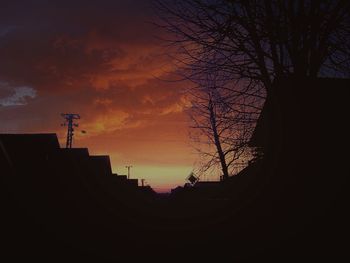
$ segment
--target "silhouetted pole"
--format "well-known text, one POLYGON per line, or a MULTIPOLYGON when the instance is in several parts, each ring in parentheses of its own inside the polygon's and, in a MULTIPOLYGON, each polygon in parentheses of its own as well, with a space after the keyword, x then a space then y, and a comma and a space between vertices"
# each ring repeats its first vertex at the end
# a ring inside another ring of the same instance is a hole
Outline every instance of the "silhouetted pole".
POLYGON ((129 166, 125 166, 128 170, 128 179, 130 179, 130 168, 132 168, 132 165, 127 165, 129 166))
POLYGON ((141 186, 144 187, 144 185, 145 179, 141 179, 141 186))
POLYGON ((80 115, 78 114, 73 114, 69 113, 65 114, 62 113, 61 115, 65 120, 65 122, 61 125, 63 126, 67 126, 67 133, 66 144, 66 148, 72 148, 72 144, 74 133, 74 127, 78 127, 79 125, 75 123, 74 124, 74 120, 80 119, 80 115))

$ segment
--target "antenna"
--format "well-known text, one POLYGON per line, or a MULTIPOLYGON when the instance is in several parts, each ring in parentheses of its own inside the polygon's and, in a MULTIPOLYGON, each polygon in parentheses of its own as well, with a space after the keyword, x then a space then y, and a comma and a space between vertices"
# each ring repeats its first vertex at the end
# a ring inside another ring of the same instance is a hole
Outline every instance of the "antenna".
POLYGON ((131 165, 126 165, 128 166, 124 166, 128 169, 128 177, 126 178, 130 179, 130 168, 134 167, 131 165))
POLYGON ((72 144, 74 132, 74 127, 78 127, 79 125, 76 123, 74 123, 74 120, 80 119, 80 115, 78 114, 66 113, 62 113, 61 115, 65 120, 65 122, 60 126, 67 126, 67 135, 66 144, 66 148, 72 148, 72 144))

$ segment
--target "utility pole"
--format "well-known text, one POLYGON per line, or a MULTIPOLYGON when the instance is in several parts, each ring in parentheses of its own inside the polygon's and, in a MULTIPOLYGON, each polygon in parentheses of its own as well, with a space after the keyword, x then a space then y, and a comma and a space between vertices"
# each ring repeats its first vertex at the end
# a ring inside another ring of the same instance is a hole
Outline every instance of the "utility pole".
POLYGON ((128 170, 128 174, 127 178, 130 179, 130 168, 134 167, 131 165, 127 165, 129 166, 125 166, 128 170))
POLYGON ((145 179, 141 179, 141 186, 144 187, 144 185, 145 179))
POLYGON ((65 120, 65 122, 60 126, 67 126, 67 135, 66 144, 66 148, 72 148, 72 144, 74 132, 74 127, 78 127, 79 125, 76 123, 74 123, 74 120, 76 120, 80 119, 80 115, 78 114, 66 113, 62 113, 61 115, 65 120))

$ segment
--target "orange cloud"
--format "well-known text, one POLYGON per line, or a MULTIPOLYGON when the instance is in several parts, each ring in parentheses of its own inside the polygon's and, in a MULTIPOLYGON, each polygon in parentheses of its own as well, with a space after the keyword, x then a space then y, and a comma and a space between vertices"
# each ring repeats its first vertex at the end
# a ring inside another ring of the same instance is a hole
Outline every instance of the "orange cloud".
POLYGON ((147 177, 152 187, 165 189, 183 183, 195 159, 188 141, 188 125, 185 110, 189 103, 183 91, 189 83, 169 82, 160 79, 169 79, 176 70, 173 63, 173 59, 166 54, 162 44, 153 36, 162 33, 145 21, 153 19, 144 6, 146 1, 138 1, 139 5, 130 7, 129 1, 107 1, 114 7, 81 5, 69 3, 69 8, 56 9, 48 3, 39 8, 33 8, 18 16, 9 15, 6 23, 0 27, 0 31, 7 33, 0 36, 0 83, 6 83, 10 87, 29 87, 35 91, 35 96, 27 90, 22 90, 19 94, 14 91, 0 91, 0 114, 1 132, 57 132, 63 146, 66 132, 60 125, 62 120, 59 113, 66 112, 79 113, 82 117, 80 127, 76 129, 74 144, 77 147, 88 147, 92 154, 111 154, 114 169, 119 172, 128 163, 135 165, 135 176, 147 177), (11 101, 26 101, 8 107, 9 94, 18 94, 11 101), (87 134, 82 134, 79 130, 86 130, 87 134), (11 27, 6 24, 19 26, 11 27))

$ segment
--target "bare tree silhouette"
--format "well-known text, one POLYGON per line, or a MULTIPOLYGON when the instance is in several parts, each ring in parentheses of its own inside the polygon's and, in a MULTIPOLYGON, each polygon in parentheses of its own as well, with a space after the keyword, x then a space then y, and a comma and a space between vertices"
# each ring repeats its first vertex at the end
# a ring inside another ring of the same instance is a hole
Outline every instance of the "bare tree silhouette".
POLYGON ((341 74, 349 75, 350 56, 350 5, 348 1, 341 0, 311 1, 267 0, 263 1, 211 0, 175 0, 170 3, 165 1, 155 1, 163 21, 161 25, 172 34, 173 38, 168 40, 178 47, 178 51, 181 56, 179 60, 188 71, 187 76, 192 79, 200 78, 203 73, 218 70, 227 73, 227 77, 238 81, 257 80, 267 92, 271 92, 273 78, 294 74, 300 76, 337 75, 341 74))
POLYGON ((195 148, 199 152, 202 159, 202 164, 200 168, 200 173, 204 173, 209 169, 213 167, 219 166, 224 180, 231 175, 236 173, 246 165, 250 158, 250 151, 248 147, 248 143, 251 136, 256 118, 259 110, 253 106, 247 107, 248 104, 244 101, 245 97, 240 94, 234 94, 231 90, 227 93, 225 88, 226 82, 220 78, 216 71, 211 74, 207 74, 205 81, 201 81, 199 85, 188 90, 192 101, 191 106, 188 112, 191 119, 191 129, 192 127, 191 137, 196 144, 195 148))
MULTIPOLYGON (((277 86, 272 84, 275 79, 293 76, 298 78, 323 76, 332 77, 346 77, 350 75, 350 2, 342 0, 307 1, 279 0, 264 0, 259 1, 249 0, 189 0, 159 1, 155 0, 155 4, 161 19, 159 25, 169 33, 167 40, 176 51, 176 62, 183 77, 195 83, 199 93, 206 94, 206 99, 198 104, 194 95, 194 110, 199 113, 204 110, 208 115, 203 119, 210 120, 210 110, 217 111, 218 105, 223 104, 233 112, 240 111, 238 115, 232 114, 225 119, 231 130, 240 130, 242 126, 250 125, 240 141, 245 141, 253 127, 259 115, 262 104, 267 98, 270 102, 269 106, 273 107, 279 99, 275 91, 277 86), (203 84, 212 73, 216 72, 218 79, 226 85, 217 85, 214 99, 212 93, 203 92, 203 84)), ((217 147, 214 130, 208 126, 206 135, 211 135, 211 142, 217 147)), ((271 108, 270 112, 276 112, 277 108, 271 108)))

